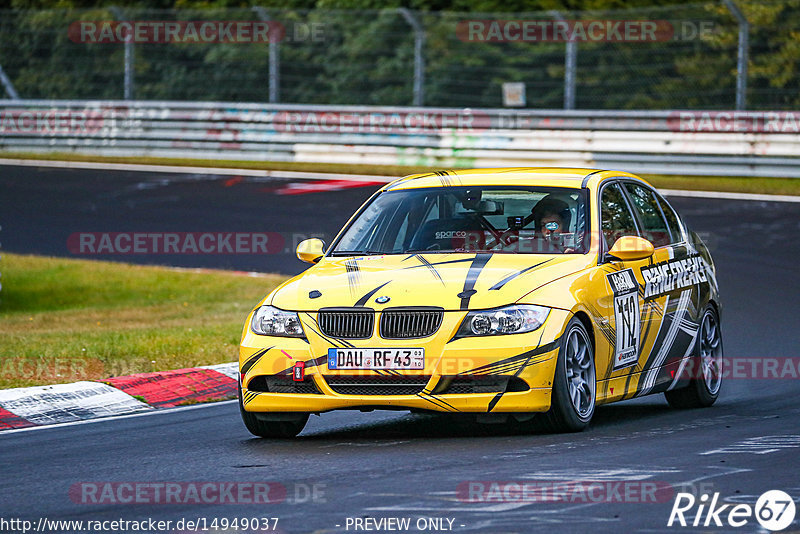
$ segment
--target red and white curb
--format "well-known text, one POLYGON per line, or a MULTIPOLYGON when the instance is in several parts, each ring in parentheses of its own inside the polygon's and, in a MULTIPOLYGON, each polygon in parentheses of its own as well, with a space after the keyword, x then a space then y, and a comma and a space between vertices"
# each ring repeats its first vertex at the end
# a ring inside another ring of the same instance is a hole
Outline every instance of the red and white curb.
POLYGON ((14 429, 72 422, 106 417, 132 414, 166 408, 231 399, 237 395, 238 363, 227 363, 216 365, 160 372, 145 373, 111 378, 100 381, 82 381, 74 383, 0 390, 0 431, 14 429))

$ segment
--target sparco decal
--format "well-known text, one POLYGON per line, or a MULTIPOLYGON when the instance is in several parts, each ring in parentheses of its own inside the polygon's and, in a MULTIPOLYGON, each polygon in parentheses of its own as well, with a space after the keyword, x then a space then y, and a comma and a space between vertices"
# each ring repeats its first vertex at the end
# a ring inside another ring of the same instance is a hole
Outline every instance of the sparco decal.
POLYGON ((641 273, 645 282, 644 299, 678 290, 703 282, 707 282, 706 264, 700 254, 695 254, 683 259, 675 259, 655 264, 641 269, 641 273))
POLYGON ((640 311, 638 295, 639 286, 632 269, 627 269, 622 271, 606 274, 614 295, 614 313, 616 329, 616 345, 614 363, 614 370, 633 365, 638 361, 638 346, 640 334, 640 311))
POLYGON ((464 231, 440 231, 435 233, 435 239, 443 239, 461 237, 466 237, 467 233, 464 231))

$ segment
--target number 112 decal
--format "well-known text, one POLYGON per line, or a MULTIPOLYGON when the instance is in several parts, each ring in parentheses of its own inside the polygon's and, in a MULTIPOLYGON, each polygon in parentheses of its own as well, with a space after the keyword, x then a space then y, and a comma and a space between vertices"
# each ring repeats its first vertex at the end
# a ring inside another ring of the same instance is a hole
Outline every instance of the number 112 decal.
POLYGON ((640 333, 640 305, 638 295, 639 285, 631 268, 622 271, 606 274, 614 295, 614 313, 616 329, 616 343, 613 369, 616 370, 636 364, 638 357, 638 352, 640 333))

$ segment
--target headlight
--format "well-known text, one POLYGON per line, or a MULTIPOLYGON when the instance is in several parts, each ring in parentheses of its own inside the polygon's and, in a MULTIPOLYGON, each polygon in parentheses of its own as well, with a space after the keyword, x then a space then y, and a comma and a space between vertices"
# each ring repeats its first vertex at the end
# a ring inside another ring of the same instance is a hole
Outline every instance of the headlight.
POLYGON ((258 308, 252 316, 251 325, 251 329, 255 334, 264 335, 288 337, 305 337, 297 312, 284 311, 274 307, 265 305, 258 308))
POLYGON ((541 306, 521 304, 508 306, 501 308, 469 312, 462 322, 455 337, 484 336, 524 333, 535 330, 543 324, 551 309, 541 306))

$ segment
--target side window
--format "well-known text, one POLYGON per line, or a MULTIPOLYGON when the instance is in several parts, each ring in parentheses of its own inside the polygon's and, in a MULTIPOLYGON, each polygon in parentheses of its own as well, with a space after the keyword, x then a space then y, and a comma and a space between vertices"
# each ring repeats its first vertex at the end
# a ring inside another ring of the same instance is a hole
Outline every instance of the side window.
POLYGON ((683 239, 681 227, 677 214, 667 202, 657 194, 656 195, 660 206, 665 217, 672 236, 672 243, 676 243, 682 241, 683 239))
POLYGON ((612 184, 604 188, 601 197, 601 218, 602 232, 608 249, 610 249, 618 238, 624 236, 637 236, 638 234, 633 217, 628 207, 623 194, 618 185, 612 184))
POLYGON ((656 248, 668 245, 671 241, 671 237, 669 229, 660 209, 658 200, 653 192, 649 189, 633 183, 626 183, 625 186, 629 194, 633 207, 637 214, 642 225, 643 237, 649 240, 656 248))

